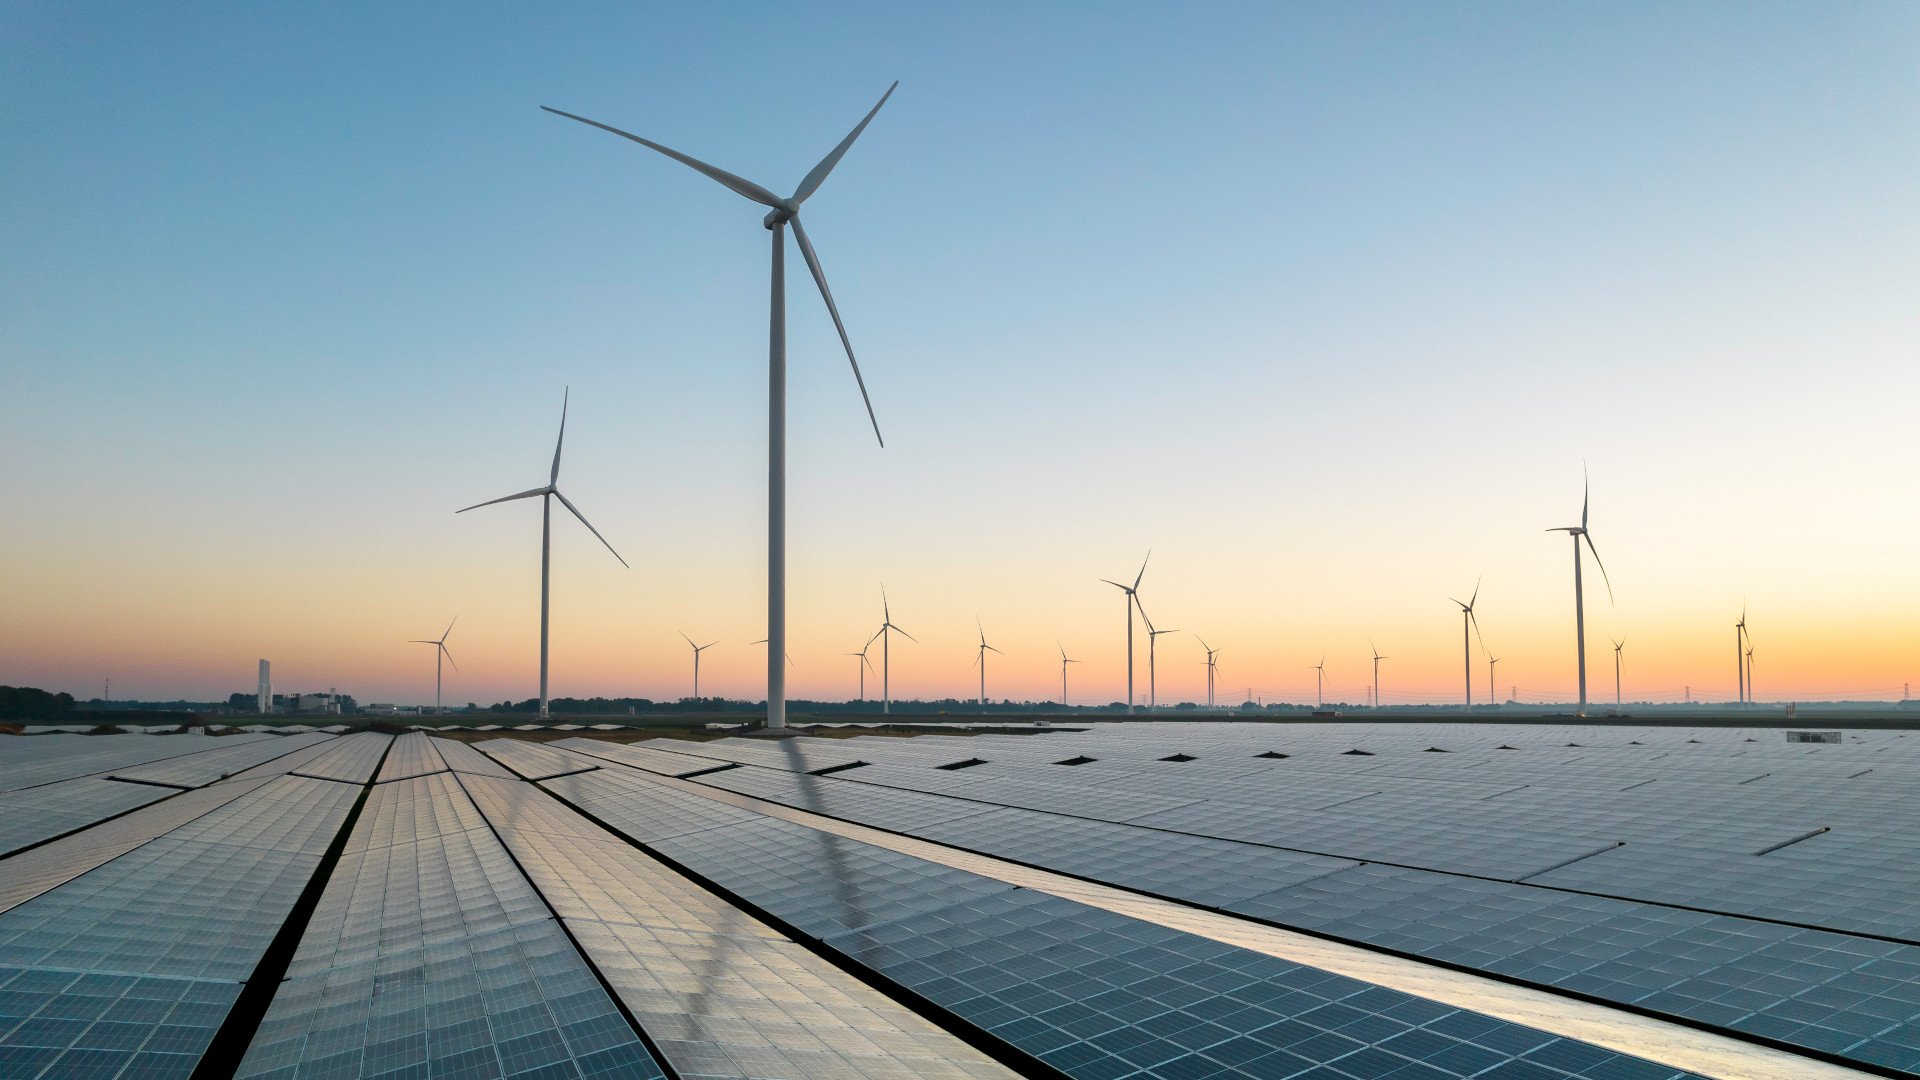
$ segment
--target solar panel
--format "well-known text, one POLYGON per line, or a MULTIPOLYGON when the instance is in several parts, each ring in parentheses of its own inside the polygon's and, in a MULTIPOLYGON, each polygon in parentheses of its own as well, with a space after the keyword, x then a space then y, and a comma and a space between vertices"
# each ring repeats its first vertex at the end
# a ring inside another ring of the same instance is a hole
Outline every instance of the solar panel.
POLYGON ((393 739, 379 770, 377 782, 381 783, 439 772, 447 771, 448 767, 437 747, 437 743, 420 732, 411 732, 393 739))
POLYGON ((333 736, 313 732, 305 735, 252 737, 261 740, 234 744, 226 741, 247 736, 222 737, 220 747, 164 761, 115 771, 114 778, 143 783, 160 784, 182 788, 200 787, 246 769, 311 745, 332 740, 333 736))
POLYGON ((513 778, 514 774, 497 764, 490 758, 465 743, 450 739, 436 738, 430 741, 448 767, 459 772, 504 778, 513 778))
POLYGON ((0 795, 0 856, 4 856, 175 794, 167 789, 87 777, 57 782, 23 791, 0 795))
POLYGON ((361 732, 336 738, 322 753, 301 763, 294 771, 297 775, 352 784, 368 783, 395 740, 392 736, 373 732, 361 732))
POLYGON ((60 735, 0 738, 0 790, 23 789, 98 772, 135 766, 212 749, 261 741, 273 736, 255 735, 224 736, 216 741, 203 734, 172 735, 158 740, 129 734, 96 736, 60 735))
POLYGON ((560 752, 535 744, 512 739, 492 739, 476 744, 477 748, 525 779, 538 780, 599 768, 599 763, 590 758, 560 752))

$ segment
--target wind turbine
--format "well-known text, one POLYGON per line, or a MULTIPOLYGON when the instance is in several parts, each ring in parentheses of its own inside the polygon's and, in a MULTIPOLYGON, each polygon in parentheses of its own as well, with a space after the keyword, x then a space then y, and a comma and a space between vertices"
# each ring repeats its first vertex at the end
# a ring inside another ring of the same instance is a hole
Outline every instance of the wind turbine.
MULTIPOLYGON (((1149 656, 1150 710, 1157 709, 1157 684, 1155 655, 1158 637, 1166 634, 1177 633, 1177 630, 1163 630, 1155 628, 1141 607, 1139 611, 1142 621, 1146 625, 1149 636, 1149 656)), ((1136 595, 1135 602, 1137 607, 1138 603, 1136 595)))
POLYGON ((699 671, 701 654, 707 649, 712 647, 719 642, 713 642, 703 646, 695 644, 691 638, 681 632, 683 637, 692 649, 693 653, 693 700, 698 701, 700 697, 699 692, 699 671))
POLYGON ((1744 706, 1748 699, 1748 688, 1746 678, 1746 659, 1743 651, 1747 643, 1746 618, 1746 609, 1744 603, 1741 615, 1735 625, 1736 635, 1737 694, 1739 703, 1744 706))
POLYGON ((1206 642, 1196 634, 1196 639, 1200 641, 1206 653, 1205 665, 1207 669, 1207 705, 1209 709, 1215 707, 1215 690, 1217 670, 1217 654, 1224 649, 1218 649, 1208 646, 1206 642))
POLYGON ((883 714, 890 713, 890 632, 899 632, 909 640, 917 643, 917 639, 891 622, 887 597, 883 584, 883 622, 876 635, 881 638, 883 649, 882 677, 883 681, 883 714))
POLYGON ((599 539, 624 567, 629 566, 557 487, 570 389, 563 394, 563 413, 548 485, 463 508, 456 513, 504 502, 536 497, 541 497, 543 509, 541 580, 540 675, 539 716, 544 720, 548 715, 548 681, 550 569, 551 505, 555 498, 599 539))
MULTIPOLYGON (((1463 602, 1450 598, 1452 602, 1460 606, 1463 617, 1463 648, 1465 655, 1465 707, 1470 713, 1471 707, 1471 643, 1470 628, 1473 636, 1479 634, 1474 608, 1480 583, 1476 580, 1476 587, 1472 596, 1468 602, 1463 602)), ((1481 642, 1484 653, 1484 638, 1481 642)))
POLYGON ((1495 677, 1496 666, 1500 659, 1489 655, 1488 660, 1489 668, 1488 697, 1490 703, 1497 704, 1497 683, 1495 677))
POLYGON ((1583 500, 1581 522, 1579 526, 1551 528, 1544 531, 1563 531, 1570 535, 1573 545, 1576 610, 1576 639, 1578 660, 1579 704, 1577 715, 1584 716, 1587 702, 1586 681, 1586 658, 1584 640, 1584 601, 1583 596, 1581 542, 1583 538, 1606 582, 1610 603, 1612 599, 1610 582, 1587 528, 1590 490, 1590 482, 1586 480, 1583 472, 1583 500))
MULTIPOLYGON (((457 619, 457 615, 440 639, 432 640, 415 639, 409 642, 436 646, 436 688, 435 713, 441 712, 442 662, 452 663, 451 657, 445 645, 445 641, 457 619)), ((458 671, 457 663, 454 670, 458 671)))
POLYGON ((1753 672, 1753 655, 1754 651, 1749 639, 1749 644, 1745 653, 1746 667, 1746 681, 1749 705, 1757 703, 1757 699, 1754 693, 1753 672))
POLYGON ((872 668, 868 655, 871 644, 875 637, 880 636, 878 631, 863 644, 862 649, 857 652, 851 652, 845 655, 859 658, 857 669, 859 678, 859 695, 857 701, 864 703, 864 676, 868 670, 872 668))
POLYGON ((990 651, 1003 655, 1002 651, 988 644, 984 636, 984 630, 977 617, 976 623, 979 630, 979 643, 976 664, 980 672, 980 691, 979 704, 984 708, 986 704, 985 685, 985 668, 984 657, 986 652, 990 651))
POLYGON ((1144 570, 1151 554, 1149 550, 1133 585, 1129 586, 1107 579, 1101 580, 1121 590, 1125 596, 1126 611, 1127 665, 1127 711, 1131 716, 1134 712, 1133 625, 1133 615, 1137 599, 1137 591, 1144 574, 1144 570))
POLYGON ((1067 665, 1079 661, 1068 657, 1057 639, 1056 643, 1060 652, 1062 664, 1062 705, 1064 709, 1068 704, 1067 665))
POLYGON ((1370 642, 1370 649, 1372 653, 1373 671, 1373 687, 1374 707, 1379 709, 1380 696, 1379 665, 1382 660, 1391 658, 1378 653, 1377 646, 1370 642))
POLYGON ((817 257, 798 216, 801 205, 813 195, 898 86, 896 81, 851 132, 803 178, 790 197, 783 198, 755 183, 628 132, 583 117, 543 106, 546 111, 596 127, 654 150, 697 171, 739 195, 770 208, 762 223, 771 234, 771 275, 769 341, 768 627, 767 728, 776 730, 785 726, 784 671, 775 654, 785 653, 785 410, 786 362, 785 293, 785 229, 789 226, 841 339, 878 440, 885 446, 849 340, 817 257))
POLYGON ((1324 677, 1324 668, 1325 654, 1319 664, 1314 665, 1312 669, 1316 671, 1316 692, 1317 708, 1324 709, 1324 693, 1323 689, 1324 677))
POLYGON ((1616 674, 1616 712, 1622 707, 1621 675, 1622 663, 1622 652, 1624 644, 1624 639, 1613 640, 1616 674))

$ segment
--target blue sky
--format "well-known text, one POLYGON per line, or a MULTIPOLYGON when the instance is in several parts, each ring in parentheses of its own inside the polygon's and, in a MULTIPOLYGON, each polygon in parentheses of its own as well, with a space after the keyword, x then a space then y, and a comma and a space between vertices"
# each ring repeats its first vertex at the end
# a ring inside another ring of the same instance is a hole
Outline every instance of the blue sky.
MULTIPOLYGON (((100 667, 179 694, 246 686, 252 657, 374 697, 419 698, 415 658, 388 645, 463 614, 476 698, 527 694, 536 514, 451 517, 452 508, 539 482, 564 385, 576 404, 564 487, 637 568, 624 573, 577 529, 558 551, 556 691, 671 692, 678 636, 760 638, 766 238, 753 205, 645 150, 538 111, 546 103, 634 130, 786 191, 896 77, 902 87, 806 212, 890 441, 876 450, 825 314, 792 259, 791 465, 797 693, 845 694, 836 655, 859 644, 883 577, 933 642, 895 680, 926 696, 965 691, 973 616, 1009 627, 1008 695, 1044 694, 1056 635, 1084 642, 1090 686, 1120 670, 1104 585, 1156 546, 1160 621, 1221 628, 1254 686, 1296 695, 1321 647, 1360 653, 1369 634, 1398 639, 1408 693, 1448 693, 1457 663, 1446 597, 1485 573, 1519 684, 1550 695, 1571 689, 1565 553, 1536 531, 1576 515, 1581 461, 1594 468, 1596 533, 1623 596, 1605 628, 1661 643, 1650 694, 1714 676, 1721 631, 1744 597, 1766 615, 1770 672, 1804 693, 1890 686, 1914 668, 1912 423, 1920 326, 1920 10, 1908 5, 649 5, 525 7, 14 5, 0 15, 0 373, 8 398, 0 537, 21 598, 2 633, 14 681, 85 688, 100 667)), ((757 665, 743 645, 705 671, 752 697, 757 665)))

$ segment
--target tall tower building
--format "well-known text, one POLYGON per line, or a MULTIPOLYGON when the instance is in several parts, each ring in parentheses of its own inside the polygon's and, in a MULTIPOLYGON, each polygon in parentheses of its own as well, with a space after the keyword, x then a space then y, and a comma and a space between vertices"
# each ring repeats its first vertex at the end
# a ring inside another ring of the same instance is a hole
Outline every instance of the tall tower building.
POLYGON ((272 713, 273 703, 271 686, 270 661, 262 658, 259 663, 257 698, 257 709, 260 714, 272 713))

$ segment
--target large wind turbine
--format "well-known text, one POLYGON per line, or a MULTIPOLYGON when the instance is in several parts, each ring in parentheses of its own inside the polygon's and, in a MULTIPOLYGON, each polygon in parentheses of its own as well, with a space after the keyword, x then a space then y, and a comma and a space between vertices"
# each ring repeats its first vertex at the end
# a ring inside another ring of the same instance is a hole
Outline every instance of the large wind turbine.
MULTIPOLYGON (((1478 635, 1477 617, 1473 614, 1480 582, 1476 581, 1476 589, 1467 603, 1450 598, 1451 601, 1460 606, 1463 617, 1463 641, 1465 680, 1465 707, 1469 712, 1472 706, 1471 689, 1471 649, 1472 635, 1478 635)), ((1482 637, 1482 647, 1485 652, 1484 641, 1482 637)))
POLYGON ((976 665, 979 669, 980 679, 980 690, 979 703, 983 709, 986 705, 985 682, 985 664, 984 659, 986 652, 990 651, 1003 655, 1002 651, 988 644, 984 636, 984 629, 977 618, 977 626, 979 630, 979 644, 976 665))
POLYGON ((1616 713, 1622 706, 1621 674, 1622 666, 1622 652, 1624 645, 1624 639, 1613 640, 1616 675, 1616 713))
POLYGON ((1317 708, 1324 709, 1324 669, 1325 655, 1323 654, 1322 660, 1311 668, 1316 671, 1316 692, 1317 708))
MULTIPOLYGON (((450 653, 446 648, 445 641, 457 619, 457 615, 439 640, 430 640, 414 639, 408 643, 430 644, 436 647, 436 686, 435 713, 441 712, 442 660, 452 664, 450 653)), ((457 663, 454 669, 458 672, 457 663)))
POLYGON ((1080 661, 1068 657, 1064 650, 1064 646, 1057 641, 1056 643, 1061 655, 1062 667, 1062 705, 1064 709, 1068 704, 1067 665, 1080 661))
MULTIPOLYGON (((1155 656, 1158 636, 1180 632, 1172 629, 1156 629, 1141 607, 1139 611, 1142 622, 1146 625, 1149 637, 1149 682, 1150 686, 1149 703, 1150 710, 1157 709, 1157 681, 1155 656)), ((1138 605, 1137 595, 1134 602, 1138 605)))
POLYGON ((1370 649, 1372 654, 1373 672, 1373 702, 1374 708, 1378 709, 1380 704, 1380 693, 1379 668, 1380 662, 1388 657, 1378 653, 1377 646, 1370 642, 1370 649))
POLYGON ((1576 600, 1576 638, 1578 665, 1579 703, 1577 715, 1584 716, 1587 702, 1586 679, 1586 657, 1584 639, 1584 610, 1581 543, 1583 537, 1606 583, 1610 603, 1612 599, 1610 581, 1587 529, 1589 505, 1590 483, 1583 477, 1583 500, 1581 522, 1579 526, 1551 528, 1544 531, 1563 531, 1569 534, 1573 542, 1575 596, 1576 600))
POLYGON ((698 645, 682 631, 682 636, 687 642, 692 650, 693 656, 693 700, 698 701, 700 697, 699 692, 699 673, 701 654, 719 642, 711 642, 704 646, 698 645))
POLYGON ((563 413, 548 485, 463 508, 456 513, 504 502, 537 497, 542 499, 543 515, 541 574, 540 675, 539 716, 544 720, 548 715, 548 684, 551 506, 555 498, 599 539, 624 567, 629 566, 557 487, 570 389, 563 394, 563 413))
POLYGON ((767 728, 777 729, 785 727, 785 672, 779 658, 785 654, 785 422, 786 418, 785 229, 791 225, 795 240, 840 335, 878 441, 884 446, 853 350, 815 252, 799 219, 800 206, 815 192, 893 92, 897 81, 844 139, 803 178, 790 197, 783 198, 764 187, 662 145, 599 122, 543 106, 548 111, 631 140, 690 167, 738 194, 770 208, 762 223, 771 233, 771 279, 769 332, 768 611, 767 728))
POLYGON ((1744 706, 1748 699, 1745 656, 1744 651, 1747 643, 1746 618, 1746 610, 1744 604, 1741 615, 1735 625, 1736 637, 1737 696, 1740 704, 1744 706))
POLYGON ((890 608, 885 590, 883 585, 883 622, 876 634, 881 638, 883 649, 883 659, 881 671, 883 682, 883 714, 890 713, 890 632, 898 632, 917 644, 917 639, 892 623, 890 619, 890 608))
POLYGON ((1211 710, 1215 705, 1215 690, 1217 670, 1217 656, 1219 652, 1224 650, 1211 647, 1201 638, 1196 635, 1206 653, 1205 666, 1207 670, 1207 707, 1211 710))
POLYGON ((1151 554, 1149 550, 1133 585, 1129 586, 1107 579, 1100 579, 1122 591, 1125 598, 1126 611, 1127 671, 1127 692, 1126 707, 1129 714, 1134 713, 1133 622, 1134 609, 1137 602, 1137 592, 1151 554))

